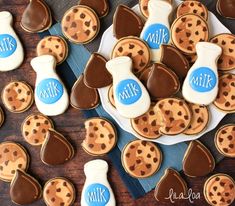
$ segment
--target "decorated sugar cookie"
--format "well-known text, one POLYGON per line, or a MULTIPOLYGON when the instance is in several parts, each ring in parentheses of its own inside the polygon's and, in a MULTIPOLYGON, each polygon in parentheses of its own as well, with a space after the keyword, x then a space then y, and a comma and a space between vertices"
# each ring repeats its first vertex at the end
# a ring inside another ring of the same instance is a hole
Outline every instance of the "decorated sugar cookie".
POLYGON ((37 76, 35 88, 35 102, 38 109, 42 114, 49 116, 55 116, 64 113, 67 108, 69 104, 69 99, 68 94, 64 85, 58 76, 55 71, 56 61, 54 57, 50 55, 43 55, 32 59, 31 64, 31 65, 36 72, 37 76))
POLYGON ((84 171, 86 176, 86 180, 82 191, 81 202, 81 206, 116 206, 115 199, 113 192, 107 179, 108 165, 106 161, 99 159, 97 159, 92 161, 88 162, 84 165, 84 171))
POLYGON ((106 67, 113 77, 113 83, 114 95, 115 105, 119 113, 123 116, 127 118, 134 118, 139 116, 147 112, 151 104, 149 95, 147 91, 140 81, 137 79, 131 71, 132 69, 132 61, 130 57, 122 56, 124 57, 118 57, 113 59, 106 63, 106 67))
POLYGON ((222 51, 221 47, 215 44, 206 42, 201 42, 196 45, 197 55, 198 57, 195 63, 190 69, 185 79, 182 90, 183 95, 186 100, 192 103, 204 105, 208 105, 215 100, 218 93, 218 80, 217 61, 222 51))
POLYGON ((11 13, 7 11, 4 11, 0 12, 0 63, 0 71, 9 71, 15 69, 20 66, 23 61, 24 58, 24 54, 22 45, 12 26, 13 22, 13 18, 11 13))
POLYGON ((170 14, 172 10, 172 5, 165 1, 162 1, 150 0, 148 4, 149 16, 148 20, 146 22, 142 32, 140 36, 143 40, 147 42, 152 51, 152 61, 156 62, 160 60, 160 48, 161 44, 168 44, 170 39, 169 21, 168 19, 170 14))

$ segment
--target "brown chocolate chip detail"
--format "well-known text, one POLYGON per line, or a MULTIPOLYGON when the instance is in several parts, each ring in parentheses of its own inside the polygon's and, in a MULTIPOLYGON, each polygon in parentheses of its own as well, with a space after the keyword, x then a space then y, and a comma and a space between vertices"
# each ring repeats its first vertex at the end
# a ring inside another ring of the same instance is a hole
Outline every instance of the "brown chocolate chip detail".
POLYGON ((80 16, 81 19, 83 19, 87 16, 83 13, 81 13, 80 16))
POLYGON ((103 142, 103 144, 101 144, 101 148, 103 151, 106 147, 106 146, 103 142))

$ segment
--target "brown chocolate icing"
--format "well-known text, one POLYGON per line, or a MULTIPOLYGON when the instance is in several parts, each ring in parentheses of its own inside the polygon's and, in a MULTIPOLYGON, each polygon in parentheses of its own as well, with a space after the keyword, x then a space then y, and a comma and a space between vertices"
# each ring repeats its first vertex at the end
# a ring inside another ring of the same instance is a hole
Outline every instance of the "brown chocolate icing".
POLYGON ((172 70, 168 69, 165 65, 157 63, 153 64, 152 68, 149 74, 147 84, 147 88, 153 100, 155 99, 171 97, 173 95, 177 93, 180 87, 180 84, 177 76, 172 70))
POLYGON ((108 0, 97 0, 99 1, 95 0, 80 0, 79 3, 79 4, 87 6, 91 8, 97 13, 98 17, 101 17, 99 18, 106 16, 109 10, 109 7, 108 0))
POLYGON ((100 88, 108 86, 111 84, 112 84, 112 76, 108 71, 106 68, 106 64, 107 60, 101 55, 97 53, 93 53, 88 62, 85 69, 84 76, 84 82, 88 87, 93 88, 100 88))
POLYGON ((97 91, 98 90, 87 87, 84 82, 84 77, 82 74, 77 81, 75 83, 72 89, 70 97, 70 102, 73 107, 77 109, 85 110, 95 108, 99 103, 99 96, 97 91))
POLYGON ((180 51, 173 46, 171 45, 161 45, 161 52, 162 52, 160 61, 175 72, 180 79, 181 80, 183 80, 186 76, 188 72, 189 68, 189 63, 185 56, 182 55, 180 51))
POLYGON ((24 29, 30 32, 40 32, 45 30, 51 26, 52 20, 51 14, 49 8, 43 0, 30 0, 30 2, 23 14, 21 21, 21 25, 23 28, 24 29))
POLYGON ((114 36, 118 39, 128 36, 135 36, 139 37, 142 30, 144 26, 144 24, 141 18, 133 11, 128 7, 124 5, 119 5, 116 10, 115 14, 114 15, 113 27, 114 31, 114 36))
POLYGON ((64 163, 68 161, 72 158, 74 154, 74 150, 72 146, 65 137, 61 134, 52 129, 49 129, 44 143, 41 149, 41 151, 40 155, 42 160, 45 164, 52 165, 59 165, 64 163))
POLYGON ((21 170, 17 170, 13 180, 10 186, 10 196, 12 201, 17 204, 22 205, 30 204, 40 199, 41 195, 41 187, 39 183, 32 177, 21 170))
POLYGON ((183 170, 186 175, 192 177, 196 177, 205 176, 214 170, 215 165, 215 161, 211 153, 210 152, 201 142, 197 141, 192 141, 188 147, 187 152, 186 150, 185 156, 183 160, 183 170))
POLYGON ((233 0, 218 0, 217 5, 217 10, 221 16, 222 15, 223 17, 235 19, 235 1, 233 0))
POLYGON ((187 185, 183 178, 182 178, 178 172, 173 169, 169 168, 165 170, 165 174, 164 175, 156 186, 154 195, 157 201, 161 202, 170 203, 171 203, 171 200, 168 198, 170 195, 171 190, 175 193, 177 197, 181 195, 186 196, 187 190, 187 185))

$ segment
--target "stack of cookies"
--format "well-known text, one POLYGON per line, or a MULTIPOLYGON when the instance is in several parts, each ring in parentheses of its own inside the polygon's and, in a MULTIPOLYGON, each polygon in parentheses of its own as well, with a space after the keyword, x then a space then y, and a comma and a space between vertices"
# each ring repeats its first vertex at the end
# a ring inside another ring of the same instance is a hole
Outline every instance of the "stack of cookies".
MULTIPOLYGON (((123 149, 121 158, 123 167, 128 174, 135 178, 147 178, 153 175, 160 169, 164 156, 159 146, 151 142, 164 135, 172 136, 180 134, 191 135, 196 135, 204 131, 210 122, 210 109, 211 105, 226 113, 235 113, 235 76, 232 72, 235 68, 235 38, 233 34, 225 33, 210 37, 210 15, 206 7, 200 1, 188 0, 181 3, 173 13, 173 0, 139 0, 139 6, 142 17, 125 5, 119 5, 116 9, 113 19, 113 35, 117 40, 110 55, 110 61, 97 52, 92 54, 83 73, 74 84, 69 98, 67 91, 63 83, 56 73, 55 66, 64 62, 68 55, 68 46, 66 40, 60 36, 47 36, 39 42, 36 49, 37 57, 32 60, 31 64, 37 75, 35 93, 28 83, 21 81, 13 81, 6 85, 1 93, 2 101, 6 109, 14 113, 21 113, 27 111, 35 101, 38 109, 41 113, 31 114, 23 122, 21 127, 22 135, 27 143, 33 146, 41 146, 40 156, 43 163, 50 166, 62 165, 74 157, 74 149, 70 142, 61 134, 54 129, 54 125, 48 116, 63 114, 70 103, 74 108, 81 110, 88 110, 96 108, 100 103, 99 91, 103 88, 109 88, 107 98, 114 109, 122 116, 129 119, 131 125, 135 132, 148 141, 135 140, 127 144, 123 149)), ((46 205, 72 205, 76 196, 73 184, 65 178, 56 177, 48 181, 42 189, 38 181, 26 173, 29 165, 29 156, 25 148, 16 142, 1 142, 0 147, 0 179, 10 183, 10 195, 13 202, 20 205, 30 204, 39 199, 43 196, 46 205)), ((80 0, 79 3, 65 12, 61 24, 64 37, 74 44, 86 44, 95 39, 100 29, 100 19, 106 16, 110 10, 107 0, 100 0, 98 4, 91 0, 80 0)), ((118 140, 118 135, 115 127, 111 121, 100 116, 85 120, 85 137, 81 146, 89 155, 98 156, 107 154, 115 147, 118 140)), ((198 140, 190 142, 182 162, 184 174, 190 177, 203 177, 213 172, 215 167, 215 162, 212 153, 198 140)), ((235 198, 235 184, 233 178, 225 174, 214 174, 204 184, 204 197, 210 205, 231 205, 235 198)), ((31 0, 24 12, 21 21, 21 26, 25 31, 35 33, 44 31, 50 28, 52 24, 51 12, 47 4, 41 0, 31 0)), ((16 68, 22 63, 23 53, 19 39, 12 29, 12 16, 7 12, 0 12, 0 17, 6 17, 6 30, 9 46, 6 41, 4 47, 0 52, 1 62, 4 68, 0 67, 1 71, 11 70, 16 68), (15 65, 9 63, 17 51, 15 65)), ((171 168, 167 168, 163 176, 157 185, 155 191, 156 200, 162 202, 169 202, 168 195, 171 188, 175 189, 176 195, 187 196, 187 184, 178 172, 171 168)), ((218 151, 223 155, 231 158, 235 158, 235 124, 228 124, 220 128, 215 135, 215 144, 218 151)), ((224 3, 218 1, 217 8, 219 13, 229 18, 235 18, 230 8, 226 7, 224 3)), ((4 120, 4 113, 0 107, 0 128, 4 120)))

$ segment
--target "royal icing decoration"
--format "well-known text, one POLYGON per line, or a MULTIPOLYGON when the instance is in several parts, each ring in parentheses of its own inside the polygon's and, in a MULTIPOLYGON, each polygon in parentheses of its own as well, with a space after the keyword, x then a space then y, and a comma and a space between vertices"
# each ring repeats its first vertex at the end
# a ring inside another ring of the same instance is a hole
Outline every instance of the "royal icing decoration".
POLYGON ((12 14, 7 11, 4 11, 0 12, 0 26, 1 24, 0 31, 0 71, 7 71, 15 69, 20 66, 22 62, 24 57, 23 48, 21 44, 21 43, 12 27, 13 19, 12 14))
POLYGON ((152 61, 157 62, 155 61, 160 61, 160 46, 163 44, 168 44, 170 39, 169 22, 168 18, 172 10, 172 5, 165 1, 162 1, 150 0, 148 4, 149 16, 148 20, 147 20, 143 30, 141 34, 141 38, 145 41, 146 41, 152 51, 152 61))
POLYGON ((32 67, 36 71, 37 75, 35 90, 35 102, 39 111, 45 115, 49 116, 53 116, 58 115, 64 113, 67 108, 69 104, 69 100, 67 92, 62 82, 58 76, 55 71, 56 62, 55 57, 54 57, 50 55, 43 55, 33 59, 31 62, 32 67))
POLYGON ((106 64, 108 71, 112 74, 113 78, 113 87, 115 104, 118 111, 121 115, 127 118, 134 118, 139 116, 147 112, 150 106, 150 98, 148 92, 142 84, 135 76, 131 71, 132 69, 132 61, 130 57, 122 56, 124 57, 118 57, 111 60, 106 64))
POLYGON ((218 46, 212 43, 205 42, 197 43, 196 47, 198 59, 189 71, 184 82, 182 91, 184 98, 188 101, 192 103, 203 105, 208 105, 214 101, 218 93, 218 82, 217 61, 220 55, 221 55, 222 49, 218 46))
POLYGON ((64 90, 63 85, 56 79, 50 78, 48 79, 42 80, 38 85, 36 91, 36 95, 38 96, 39 100, 46 104, 52 104, 56 102, 60 99, 63 94, 64 90))
POLYGON ((116 205, 114 195, 112 190, 107 179, 108 166, 107 162, 103 160, 98 159, 89 162, 85 164, 84 168, 85 176, 86 174, 86 179, 82 193, 81 202, 81 206, 114 206, 116 205))

